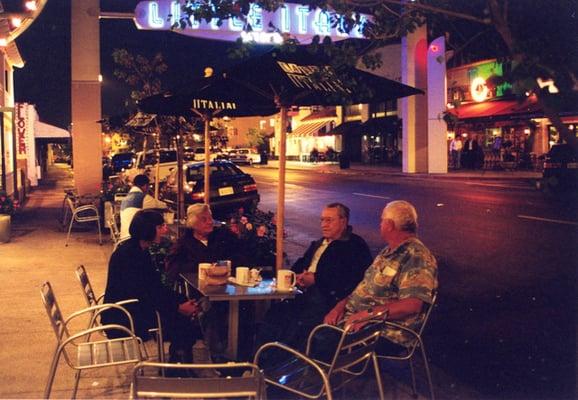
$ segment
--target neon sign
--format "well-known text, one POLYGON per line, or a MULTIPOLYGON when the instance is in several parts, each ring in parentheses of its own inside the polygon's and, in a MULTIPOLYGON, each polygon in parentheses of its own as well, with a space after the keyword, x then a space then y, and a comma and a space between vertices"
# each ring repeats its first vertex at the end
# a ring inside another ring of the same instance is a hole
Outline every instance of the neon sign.
POLYGON ((486 84, 486 80, 481 77, 477 77, 472 80, 470 87, 470 92, 472 99, 478 102, 482 102, 488 98, 489 90, 486 84))
MULTIPOLYGON (((335 41, 350 38, 363 38, 362 30, 365 23, 371 17, 361 14, 360 24, 348 33, 344 31, 342 22, 332 23, 332 17, 330 13, 319 9, 311 10, 306 5, 284 3, 276 12, 267 12, 257 5, 252 3, 246 22, 236 18, 225 19, 219 27, 217 18, 208 23, 204 20, 200 21, 190 16, 190 24, 183 29, 174 29, 175 32, 189 36, 228 41, 235 41, 240 37, 245 41, 264 44, 283 43, 283 36, 288 34, 303 43, 309 43, 314 36, 327 36, 335 41), (246 23, 251 26, 250 30, 245 29, 246 23)), ((134 21, 138 29, 147 30, 168 30, 182 18, 181 3, 176 0, 140 1, 136 6, 134 21)))

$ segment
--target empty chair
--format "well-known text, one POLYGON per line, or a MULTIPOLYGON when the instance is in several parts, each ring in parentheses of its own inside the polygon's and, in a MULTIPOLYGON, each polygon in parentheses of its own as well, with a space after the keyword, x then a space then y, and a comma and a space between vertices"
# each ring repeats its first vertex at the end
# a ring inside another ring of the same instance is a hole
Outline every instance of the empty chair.
MULTIPOLYGON (((104 293, 97 297, 94 292, 92 285, 88 277, 85 267, 81 264, 76 270, 76 275, 81 287, 83 295, 88 307, 93 307, 99 305, 102 301, 104 297, 104 293)), ((164 345, 161 320, 158 312, 156 312, 157 324, 157 328, 150 329, 149 332, 154 336, 157 343, 157 352, 159 362, 164 362, 164 345)), ((89 323, 89 328, 91 328, 94 324, 98 322, 98 317, 99 313, 96 313, 96 308, 89 323)), ((137 299, 127 299, 127 300, 114 303, 118 305, 124 305, 138 301, 137 299)))
POLYGON ((417 348, 419 348, 422 356, 427 379, 429 387, 430 399, 435 400, 432 380, 426 351, 422 338, 422 334, 427 323, 436 301, 437 293, 433 293, 431 304, 424 303, 424 307, 427 307, 424 314, 422 322, 417 331, 393 322, 385 321, 385 330, 389 327, 401 330, 412 337, 412 341, 409 347, 406 348, 405 352, 399 355, 381 355, 376 351, 376 355, 378 359, 385 359, 397 361, 408 361, 410 366, 413 392, 414 397, 417 397, 417 393, 415 372, 413 362, 413 357, 415 356, 417 348))
POLYGON ((99 239, 99 244, 102 244, 102 239, 100 221, 100 216, 97 207, 91 204, 86 205, 76 206, 74 202, 70 197, 66 197, 65 201, 70 211, 71 215, 65 246, 68 246, 68 243, 71 232, 72 227, 75 222, 82 223, 97 222, 98 227, 99 239))
POLYGON ((264 383, 262 374, 256 365, 249 363, 203 364, 178 364, 142 362, 135 365, 133 372, 131 395, 131 399, 150 398, 232 398, 245 397, 258 400, 264 398, 264 383), (218 368, 224 376, 209 378, 195 377, 195 370, 218 368), (170 377, 174 375, 181 375, 191 370, 190 377, 170 377), (240 376, 227 376, 227 369, 231 371, 240 376), (166 371, 166 376, 158 376, 162 369, 166 371))
POLYGON ((333 391, 355 378, 364 374, 369 364, 372 362, 377 383, 380 399, 384 398, 383 390, 377 360, 374 353, 376 345, 384 326, 384 313, 379 313, 357 332, 351 332, 351 326, 346 326, 344 330, 335 326, 323 324, 314 328, 309 335, 306 351, 302 353, 283 344, 278 342, 267 343, 260 347, 255 355, 254 363, 263 369, 266 383, 305 398, 316 399, 325 395, 328 400, 333 399, 333 391), (313 346, 316 338, 327 341, 326 333, 333 333, 338 339, 334 351, 326 361, 316 359, 313 353, 313 346), (289 361, 272 367, 263 367, 262 357, 270 351, 287 354, 289 361))
POLYGON ((83 370, 141 362, 146 356, 146 351, 141 340, 134 333, 134 324, 131 316, 122 306, 114 304, 99 305, 80 310, 72 314, 67 318, 63 317, 49 282, 45 282, 41 289, 41 297, 57 339, 56 347, 51 364, 43 398, 49 398, 54 380, 61 356, 62 356, 70 368, 76 371, 75 381, 72 398, 76 396, 79 381, 83 370), (76 318, 87 315, 93 318, 94 313, 99 313, 108 308, 115 308, 126 314, 130 324, 130 328, 119 325, 107 325, 95 326, 73 333, 69 332, 69 323, 76 318), (90 340, 93 334, 106 332, 109 328, 124 332, 126 337, 111 340, 103 339, 101 335, 96 335, 99 340, 90 340))

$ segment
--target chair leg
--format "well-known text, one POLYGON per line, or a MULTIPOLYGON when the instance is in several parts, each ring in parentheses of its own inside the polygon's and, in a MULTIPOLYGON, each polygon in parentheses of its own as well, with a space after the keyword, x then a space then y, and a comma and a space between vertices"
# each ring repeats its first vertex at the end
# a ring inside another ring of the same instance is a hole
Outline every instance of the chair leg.
POLYGON ((430 398, 431 400, 435 400, 435 398, 432 379, 428 361, 425 349, 423 343, 420 343, 420 346, 425 369, 429 387, 430 393, 430 398))
POLYGON ((75 399, 76 397, 80 379, 82 370, 78 370, 75 375, 75 382, 73 390, 72 399, 75 399))
POLYGON ((411 375, 412 385, 412 397, 414 398, 418 398, 417 386, 416 384, 415 369, 413 363, 413 357, 410 357, 408 361, 409 363, 411 375))
POLYGON ((97 222, 98 226, 99 238, 99 245, 102 245, 102 239, 101 230, 100 219, 98 219, 97 222))
POLYGON ((71 233, 71 229, 74 221, 74 215, 72 215, 71 220, 69 226, 67 237, 65 245, 66 248, 68 246, 69 238, 71 233))
POLYGON ((55 354, 54 354, 52 362, 50 367, 49 374, 43 397, 45 399, 49 399, 52 387, 55 377, 61 352, 59 347, 57 347, 55 354))
POLYGON ((380 400, 384 400, 385 398, 384 394, 383 387, 379 365, 379 361, 376 355, 374 354, 373 353, 372 358, 373 364, 376 377, 376 380, 379 392, 380 400))

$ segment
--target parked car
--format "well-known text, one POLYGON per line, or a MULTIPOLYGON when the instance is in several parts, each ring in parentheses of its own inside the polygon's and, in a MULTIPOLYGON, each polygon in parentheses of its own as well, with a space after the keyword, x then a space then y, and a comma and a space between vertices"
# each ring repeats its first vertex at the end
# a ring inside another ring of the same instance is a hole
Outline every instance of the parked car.
POLYGON ((230 161, 236 164, 247 164, 251 165, 254 163, 259 163, 261 159, 260 154, 254 150, 249 148, 240 148, 229 151, 228 158, 230 161))
MULTIPOLYGON (((242 207, 249 212, 254 211, 259 203, 260 199, 256 183, 252 176, 244 172, 230 161, 210 161, 210 200, 211 208, 216 216, 224 217, 242 207)), ((184 168, 184 183, 185 205, 204 202, 204 162, 199 162, 186 164, 184 168)), ((161 199, 165 201, 170 205, 176 205, 177 195, 177 181, 176 177, 177 171, 173 169, 161 190, 161 199)))
POLYGON ((116 174, 128 169, 132 168, 133 164, 135 160, 135 153, 131 152, 127 152, 123 153, 118 153, 112 156, 111 161, 112 170, 116 174))
POLYGON ((555 144, 546 155, 544 159, 543 180, 543 184, 545 188, 553 190, 566 190, 578 188, 578 154, 569 144, 555 144))

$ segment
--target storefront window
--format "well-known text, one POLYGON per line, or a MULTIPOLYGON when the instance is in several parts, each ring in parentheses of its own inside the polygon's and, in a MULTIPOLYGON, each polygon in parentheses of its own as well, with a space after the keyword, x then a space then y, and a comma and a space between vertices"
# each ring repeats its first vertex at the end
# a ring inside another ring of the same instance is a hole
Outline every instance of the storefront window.
MULTIPOLYGON (((550 147, 555 144, 561 142, 560 136, 557 130, 554 126, 550 125, 548 127, 548 137, 549 147, 550 147)), ((566 124, 566 127, 576 136, 574 137, 578 137, 578 124, 573 123, 575 124, 566 124)))

